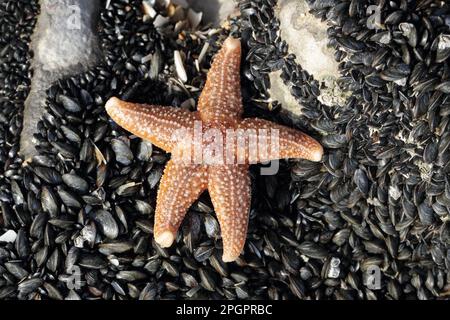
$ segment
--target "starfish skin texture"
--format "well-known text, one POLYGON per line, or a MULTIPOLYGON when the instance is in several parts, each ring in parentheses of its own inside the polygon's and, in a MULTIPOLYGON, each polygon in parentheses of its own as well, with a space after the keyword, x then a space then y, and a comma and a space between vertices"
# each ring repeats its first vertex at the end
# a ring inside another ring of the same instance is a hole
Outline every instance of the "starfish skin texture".
POLYGON ((154 228, 154 239, 162 247, 170 247, 176 238, 177 231, 188 209, 204 191, 208 190, 220 225, 223 244, 223 262, 231 262, 238 258, 243 249, 246 239, 251 197, 249 164, 287 158, 302 158, 314 161, 320 161, 323 154, 323 148, 317 141, 300 131, 258 118, 242 118, 243 110, 240 82, 241 43, 239 39, 228 37, 215 58, 207 76, 207 80, 198 102, 198 111, 192 112, 174 107, 137 104, 126 102, 114 97, 109 100, 105 106, 107 113, 117 124, 137 136, 172 154, 172 159, 168 161, 161 179, 157 197, 154 228), (229 129, 236 130, 248 130, 249 133, 244 140, 244 144, 233 143, 231 148, 226 147, 207 154, 225 156, 226 152, 233 161, 209 162, 207 158, 202 158, 198 161, 176 161, 174 154, 194 155, 196 148, 208 149, 215 143, 223 144, 230 136, 229 129), (265 130, 277 132, 277 143, 271 140, 267 144, 267 152, 255 154, 249 146, 249 141, 265 130), (201 134, 206 135, 209 130, 222 135, 225 139, 218 139, 214 134, 207 139, 192 139, 199 123, 201 134), (239 155, 243 161, 237 161, 239 155))

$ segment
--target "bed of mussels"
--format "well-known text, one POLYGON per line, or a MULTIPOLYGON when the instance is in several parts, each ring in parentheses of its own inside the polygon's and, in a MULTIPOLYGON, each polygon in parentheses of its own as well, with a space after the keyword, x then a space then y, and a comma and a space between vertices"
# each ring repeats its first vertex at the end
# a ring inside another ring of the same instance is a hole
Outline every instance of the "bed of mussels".
POLYGON ((23 104, 30 87, 29 41, 39 8, 36 0, 4 1, 0 5, 0 198, 1 204, 0 231, 15 230, 18 235, 14 243, 0 243, 0 299, 427 299, 447 299, 450 294, 450 198, 449 161, 450 69, 450 7, 442 1, 380 1, 384 30, 367 29, 367 7, 376 1, 336 0, 308 1, 313 14, 329 23, 328 35, 342 74, 340 84, 354 92, 344 107, 329 107, 319 103, 320 84, 297 64, 287 45, 279 35, 279 22, 274 12, 276 0, 244 0, 239 3, 241 15, 219 32, 173 34, 171 24, 163 31, 155 29, 151 19, 144 19, 140 0, 103 1, 99 26, 99 36, 104 54, 104 63, 86 73, 59 81, 49 89, 46 110, 35 136, 38 155, 31 159, 22 159, 18 154, 23 104), (246 115, 263 117, 304 130, 320 140, 327 150, 322 163, 289 160, 281 162, 280 172, 274 176, 260 176, 256 167, 252 170, 253 197, 248 236, 244 253, 235 263, 225 264, 221 261, 221 244, 219 228, 207 193, 190 209, 174 246, 167 249, 160 248, 153 240, 152 228, 156 191, 168 155, 124 131, 107 118, 104 109, 105 100, 114 95, 130 101, 190 106, 198 96, 214 53, 228 33, 242 36, 244 48, 242 80, 246 115), (281 70, 281 77, 303 108, 302 117, 292 119, 269 95, 269 72, 281 70), (184 52, 189 83, 183 84, 176 80, 173 50, 184 52), (365 281, 370 270, 380 270, 381 287, 373 287, 365 281), (200 68, 194 65, 206 43, 209 49, 200 68))

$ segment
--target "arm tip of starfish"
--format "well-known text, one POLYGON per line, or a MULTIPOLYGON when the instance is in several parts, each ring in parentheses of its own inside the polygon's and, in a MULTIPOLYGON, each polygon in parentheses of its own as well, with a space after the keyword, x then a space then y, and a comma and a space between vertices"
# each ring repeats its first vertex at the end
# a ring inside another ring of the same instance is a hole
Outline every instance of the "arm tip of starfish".
POLYGON ((311 155, 311 160, 317 162, 321 161, 323 156, 323 147, 321 145, 317 145, 317 147, 312 150, 311 155))
POLYGON ((121 100, 115 97, 112 97, 106 102, 105 107, 107 113, 110 114, 121 102, 121 100))
POLYGON ((235 261, 240 256, 238 255, 234 255, 230 253, 224 252, 222 256, 222 258, 223 262, 227 263, 235 261))
POLYGON ((165 231, 163 232, 162 232, 156 236, 155 235, 155 240, 162 248, 166 248, 171 246, 173 243, 175 239, 175 234, 169 231, 165 231))
POLYGON ((234 38, 230 36, 225 40, 223 44, 223 48, 227 50, 227 51, 231 51, 235 50, 240 49, 241 45, 240 39, 234 38))

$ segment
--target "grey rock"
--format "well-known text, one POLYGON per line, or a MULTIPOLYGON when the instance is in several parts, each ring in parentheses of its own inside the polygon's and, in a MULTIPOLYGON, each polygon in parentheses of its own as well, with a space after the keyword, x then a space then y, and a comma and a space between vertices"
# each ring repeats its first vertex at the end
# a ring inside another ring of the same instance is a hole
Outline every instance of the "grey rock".
POLYGON ((85 71, 99 62, 100 51, 95 33, 95 28, 99 14, 99 0, 40 0, 41 11, 32 40, 31 46, 34 53, 32 68, 34 72, 30 93, 25 102, 24 124, 21 136, 21 152, 24 157, 28 158, 36 154, 32 137, 36 130, 37 124, 43 113, 45 102, 45 92, 54 81, 85 71))
MULTIPOLYGON (((327 46, 327 24, 314 17, 309 11, 309 7, 305 0, 278 0, 277 15, 280 21, 280 35, 289 44, 289 52, 296 55, 296 61, 309 73, 317 80, 325 85, 325 89, 321 89, 321 95, 318 99, 323 103, 329 105, 336 104, 341 105, 345 103, 348 93, 343 91, 337 86, 336 81, 339 77, 338 64, 335 60, 333 50, 327 46)), ((279 72, 275 72, 270 75, 272 87, 270 91, 272 99, 279 101, 286 110, 298 115, 301 114, 301 106, 292 97, 289 89, 279 77, 279 72)))
POLYGON ((237 0, 187 0, 187 2, 192 9, 199 12, 199 11, 203 13, 203 24, 212 23, 213 26, 220 26, 231 14, 238 13, 237 4, 237 0))

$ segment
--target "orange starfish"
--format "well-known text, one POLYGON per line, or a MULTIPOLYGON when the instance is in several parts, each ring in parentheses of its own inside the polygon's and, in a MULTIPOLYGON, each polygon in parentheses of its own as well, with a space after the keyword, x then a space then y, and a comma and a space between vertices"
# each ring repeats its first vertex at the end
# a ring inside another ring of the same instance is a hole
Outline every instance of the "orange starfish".
POLYGON ((215 58, 207 77, 207 81, 198 102, 198 111, 192 112, 173 107, 135 104, 122 101, 117 98, 112 98, 105 104, 106 111, 115 122, 127 130, 172 154, 172 158, 166 166, 158 191, 154 230, 154 236, 157 243, 164 247, 170 247, 175 240, 177 231, 187 211, 192 204, 207 188, 220 224, 223 243, 223 261, 228 262, 236 260, 242 251, 246 237, 251 196, 249 164, 285 158, 303 158, 320 162, 323 152, 321 145, 312 138, 301 132, 265 120, 254 118, 242 119, 243 108, 241 99, 240 76, 241 45, 240 40, 229 37, 215 58), (268 141, 269 133, 272 139, 268 141))

